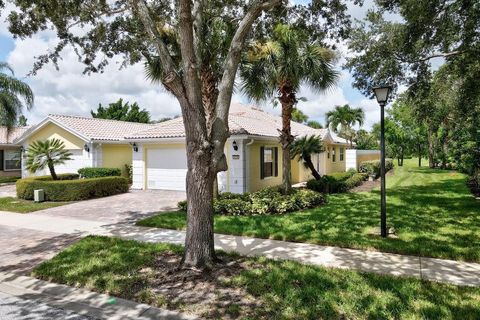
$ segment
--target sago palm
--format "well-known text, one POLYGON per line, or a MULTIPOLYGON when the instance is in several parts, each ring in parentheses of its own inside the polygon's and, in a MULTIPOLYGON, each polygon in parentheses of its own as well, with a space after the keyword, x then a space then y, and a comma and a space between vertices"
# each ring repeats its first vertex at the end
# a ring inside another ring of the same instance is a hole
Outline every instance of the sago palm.
POLYGON ((0 62, 0 125, 10 128, 14 126, 17 122, 17 118, 21 113, 25 106, 29 110, 33 107, 34 97, 32 90, 27 84, 15 78, 13 70, 6 62, 0 62))
POLYGON ((305 166, 310 169, 312 174, 317 181, 321 178, 312 161, 312 155, 318 154, 324 151, 323 143, 321 138, 317 136, 303 136, 305 137, 298 138, 290 145, 290 149, 291 157, 293 158, 297 156, 303 161, 305 166))
POLYGON ((43 141, 39 140, 31 143, 26 152, 26 169, 33 173, 46 167, 48 167, 53 180, 58 180, 58 177, 55 171, 55 166, 62 164, 71 159, 72 154, 66 149, 63 141, 55 138, 43 141))
POLYGON ((353 141, 355 134, 353 127, 357 122, 361 126, 364 124, 365 114, 362 108, 352 108, 347 104, 343 106, 336 106, 335 109, 330 111, 326 113, 327 124, 330 128, 336 132, 340 132, 349 142, 351 147, 353 147, 353 141))
POLYGON ((291 183, 290 146, 294 138, 291 133, 292 112, 298 101, 297 93, 302 85, 306 85, 317 91, 322 91, 334 86, 339 75, 334 69, 334 64, 336 60, 336 56, 334 52, 316 43, 309 42, 307 36, 286 25, 278 25, 275 29, 271 40, 263 43, 254 43, 249 50, 240 69, 240 73, 242 80, 241 91, 250 98, 258 102, 276 99, 280 102, 282 109, 282 130, 280 134, 280 142, 282 146, 283 158, 283 192, 288 193, 291 189, 291 183))

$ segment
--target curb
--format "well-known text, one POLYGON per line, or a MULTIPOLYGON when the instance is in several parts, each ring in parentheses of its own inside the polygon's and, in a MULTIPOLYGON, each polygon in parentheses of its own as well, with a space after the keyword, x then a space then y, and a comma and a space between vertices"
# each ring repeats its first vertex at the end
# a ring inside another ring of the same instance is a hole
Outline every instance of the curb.
POLYGON ((71 311, 81 315, 92 317, 98 319, 107 319, 111 320, 124 319, 152 320, 154 319, 177 320, 190 320, 201 319, 195 316, 185 315, 177 312, 161 309, 127 300, 93 292, 87 290, 49 282, 26 276, 20 276, 9 273, 0 272, 0 292, 14 296, 21 299, 32 300, 49 305, 71 311))

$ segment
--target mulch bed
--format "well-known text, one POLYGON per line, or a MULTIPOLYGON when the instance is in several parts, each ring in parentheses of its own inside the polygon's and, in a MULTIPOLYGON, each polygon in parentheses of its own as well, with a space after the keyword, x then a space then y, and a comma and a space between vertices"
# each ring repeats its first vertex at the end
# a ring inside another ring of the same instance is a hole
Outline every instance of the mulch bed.
POLYGON ((148 286, 148 291, 138 297, 142 302, 186 313, 199 315, 206 318, 229 319, 248 318, 259 312, 260 302, 244 290, 228 285, 228 281, 242 272, 247 266, 252 269, 251 260, 246 263, 246 258, 221 255, 213 271, 204 271, 179 268, 182 256, 171 252, 158 253, 154 266, 140 270, 147 280, 147 285, 143 284, 144 288, 148 286))
MULTIPOLYGON (((351 189, 349 192, 357 193, 358 192, 369 192, 376 188, 380 186, 380 178, 372 181, 367 180, 362 183, 361 185, 351 189)), ((386 177, 391 176, 394 174, 394 168, 386 173, 386 177)))

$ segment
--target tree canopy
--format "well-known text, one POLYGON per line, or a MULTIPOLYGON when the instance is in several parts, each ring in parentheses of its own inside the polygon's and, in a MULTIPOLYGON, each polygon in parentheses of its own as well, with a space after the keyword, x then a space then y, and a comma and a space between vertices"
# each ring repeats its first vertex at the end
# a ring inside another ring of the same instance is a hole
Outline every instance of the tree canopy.
POLYGON ((123 99, 119 99, 117 102, 111 103, 106 107, 103 107, 100 103, 96 111, 91 110, 92 117, 96 118, 116 120, 122 121, 144 123, 148 123, 151 121, 150 117, 150 113, 145 109, 140 110, 140 108, 136 102, 130 105, 129 102, 123 102, 123 99))

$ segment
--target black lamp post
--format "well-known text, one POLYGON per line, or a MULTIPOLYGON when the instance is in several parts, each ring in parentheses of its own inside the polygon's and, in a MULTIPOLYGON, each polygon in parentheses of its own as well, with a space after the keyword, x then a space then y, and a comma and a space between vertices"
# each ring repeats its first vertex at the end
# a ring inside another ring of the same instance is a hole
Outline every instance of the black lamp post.
POLYGON ((385 85, 372 88, 378 103, 379 103, 381 110, 381 119, 380 123, 381 129, 380 145, 381 149, 381 166, 380 170, 381 182, 381 214, 380 233, 382 237, 387 237, 388 233, 387 231, 386 218, 386 190, 385 167, 385 156, 384 117, 384 112, 385 106, 388 101, 389 95, 392 89, 391 86, 385 85))

